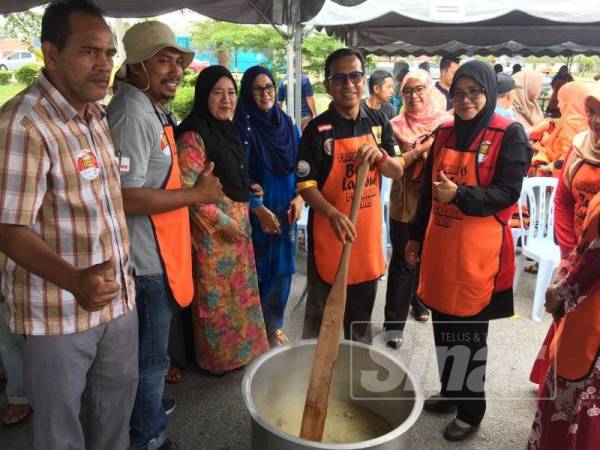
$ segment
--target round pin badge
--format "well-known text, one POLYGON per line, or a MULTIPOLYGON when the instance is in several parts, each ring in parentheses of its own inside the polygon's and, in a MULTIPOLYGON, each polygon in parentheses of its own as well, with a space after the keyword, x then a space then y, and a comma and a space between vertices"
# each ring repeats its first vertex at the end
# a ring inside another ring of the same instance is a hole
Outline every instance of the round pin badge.
POLYGON ((303 177, 307 176, 310 172, 310 166, 308 162, 303 160, 298 161, 297 170, 297 174, 299 177, 303 177))
POLYGON ((333 151, 333 145, 334 143, 333 138, 329 138, 325 140, 324 145, 324 150, 327 155, 331 156, 333 151))
POLYGON ((100 171, 100 166, 96 157, 91 150, 82 150, 77 157, 77 166, 78 170, 82 177, 88 180, 96 179, 99 175, 100 171))

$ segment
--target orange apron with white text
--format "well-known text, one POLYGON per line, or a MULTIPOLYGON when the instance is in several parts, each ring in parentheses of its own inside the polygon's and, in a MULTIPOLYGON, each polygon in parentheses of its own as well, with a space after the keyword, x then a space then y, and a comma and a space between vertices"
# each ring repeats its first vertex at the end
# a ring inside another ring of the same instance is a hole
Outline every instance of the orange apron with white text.
MULTIPOLYGON (((158 214, 150 215, 158 245, 159 252, 162 260, 171 292, 176 301, 180 306, 185 307, 191 303, 194 292, 194 288, 192 276, 192 266, 191 239, 188 208, 184 207, 178 209, 158 214)), ((164 189, 182 189, 181 177, 172 125, 163 125, 164 137, 170 149, 172 164, 164 189)))
MULTIPOLYGON (((376 167, 370 167, 362 197, 356 226, 357 238, 352 246, 348 278, 348 285, 356 284, 377 279, 385 272, 386 264, 383 254, 381 237, 382 229, 382 221, 380 191, 380 173, 376 167)), ((374 138, 370 135, 333 140, 332 167, 321 191, 325 199, 341 212, 349 216, 352 202, 359 163, 356 159, 357 150, 363 143, 374 143, 374 138)), ((315 211, 313 222, 314 255, 316 267, 320 277, 329 284, 333 284, 341 256, 343 245, 337 238, 330 226, 327 218, 315 211)))
MULTIPOLYGON (((550 360, 554 361, 557 374, 570 381, 577 381, 588 377, 600 352, 600 287, 596 286, 578 306, 562 318, 557 328, 556 334, 549 348, 550 360)), ((577 254, 572 264, 576 263, 584 249, 600 235, 600 194, 597 194, 592 200, 589 205, 586 218, 581 231, 580 241, 577 247, 577 254)))
MULTIPOLYGON (((467 216, 454 204, 445 204, 433 199, 430 217, 423 244, 418 294, 427 306, 443 313, 461 317, 474 316, 489 304, 493 293, 511 288, 514 271, 514 249, 510 229, 507 225, 511 215, 512 206, 496 214, 485 217, 467 216)), ((453 124, 447 124, 439 130, 433 152, 433 181, 439 181, 439 174, 442 170, 448 178, 458 185, 487 187, 491 184, 505 129, 512 122, 495 115, 486 129, 476 138, 468 151, 460 151, 453 148, 456 141, 453 124)))

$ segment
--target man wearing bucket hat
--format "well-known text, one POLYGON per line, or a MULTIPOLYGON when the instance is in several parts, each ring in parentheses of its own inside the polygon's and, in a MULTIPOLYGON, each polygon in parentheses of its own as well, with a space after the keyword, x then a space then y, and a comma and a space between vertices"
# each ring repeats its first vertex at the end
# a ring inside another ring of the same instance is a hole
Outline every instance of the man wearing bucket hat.
POLYGON ((193 53, 179 47, 170 28, 161 22, 151 21, 136 24, 127 31, 122 39, 127 57, 118 73, 114 96, 107 109, 108 118, 117 155, 120 160, 121 182, 127 223, 131 238, 131 265, 135 280, 139 321, 139 361, 140 379, 130 425, 131 449, 170 449, 172 444, 165 437, 167 418, 162 402, 165 375, 169 366, 167 352, 173 300, 181 307, 189 306, 193 295, 189 219, 187 207, 218 200, 222 194, 219 180, 212 175, 210 166, 200 177, 195 187, 188 189, 182 187, 173 130, 176 121, 162 106, 174 97, 184 69, 193 61, 193 53))

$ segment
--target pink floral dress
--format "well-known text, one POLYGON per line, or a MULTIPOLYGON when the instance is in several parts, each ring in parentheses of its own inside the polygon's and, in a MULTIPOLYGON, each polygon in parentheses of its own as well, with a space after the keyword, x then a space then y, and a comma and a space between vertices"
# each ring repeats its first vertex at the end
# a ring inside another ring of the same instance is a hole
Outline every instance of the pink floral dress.
MULTIPOLYGON (((237 202, 224 196, 221 202, 190 208, 191 232, 192 236, 195 295, 192 305, 192 312, 197 365, 217 375, 246 365, 256 357, 269 349, 260 302, 247 203, 237 202), (221 230, 232 222, 237 224, 248 236, 233 242, 227 239, 221 230)), ((177 141, 179 160, 184 186, 192 188, 207 162, 203 142, 196 132, 184 132, 177 141)))

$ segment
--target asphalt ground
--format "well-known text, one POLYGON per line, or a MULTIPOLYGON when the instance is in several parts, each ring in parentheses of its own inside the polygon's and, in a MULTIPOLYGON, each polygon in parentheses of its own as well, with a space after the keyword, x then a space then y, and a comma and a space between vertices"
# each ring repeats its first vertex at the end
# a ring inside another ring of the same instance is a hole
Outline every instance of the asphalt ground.
MULTIPOLYGON (((542 322, 534 322, 530 318, 536 276, 524 273, 515 298, 516 317, 491 322, 488 336, 489 352, 486 376, 487 411, 478 433, 462 443, 449 443, 442 438, 441 433, 453 416, 422 413, 409 435, 410 449, 521 449, 525 448, 535 409, 535 386, 528 379, 530 369, 550 324, 550 318, 547 314, 542 322)), ((182 382, 177 385, 167 385, 166 396, 176 399, 177 407, 169 420, 167 435, 183 449, 216 450, 250 450, 250 419, 242 402, 241 387, 244 370, 240 369, 218 377, 208 375, 197 370, 185 372, 182 382)), ((431 323, 418 323, 409 314, 402 349, 389 351, 404 362, 419 381, 426 395, 433 394, 439 389, 431 323)), ((305 306, 297 303, 305 285, 306 254, 300 250, 298 258, 298 273, 294 276, 292 289, 286 315, 285 331, 292 340, 299 339, 305 306)), ((20 450, 31 449, 33 444, 31 420, 15 427, 7 429, 0 426, 0 449, 20 450)), ((385 280, 380 282, 373 317, 375 335, 381 331, 386 284, 385 280)), ((0 395, 0 412, 4 412, 7 405, 5 395, 0 395)), ((382 341, 375 336, 374 343, 376 347, 385 348, 382 341)))

